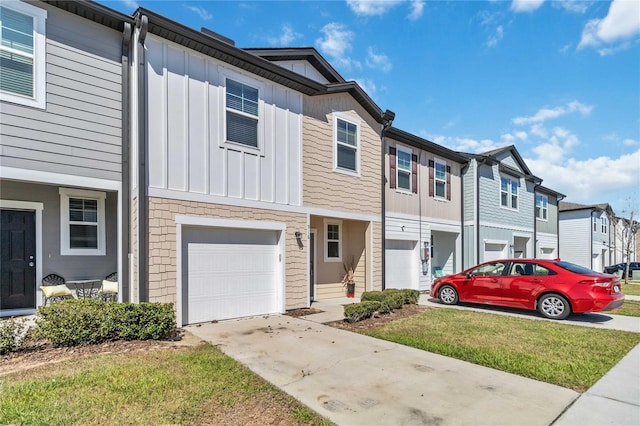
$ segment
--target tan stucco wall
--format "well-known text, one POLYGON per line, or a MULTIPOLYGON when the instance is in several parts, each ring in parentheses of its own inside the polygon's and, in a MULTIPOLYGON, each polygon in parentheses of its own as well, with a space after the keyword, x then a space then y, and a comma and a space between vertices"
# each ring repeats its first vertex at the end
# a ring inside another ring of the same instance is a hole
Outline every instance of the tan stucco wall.
POLYGON ((417 216, 430 217, 448 220, 461 221, 461 193, 462 189, 461 164, 436 155, 431 152, 397 142, 387 137, 385 153, 385 171, 387 177, 390 173, 389 162, 389 146, 399 145, 411 149, 413 154, 418 155, 419 159, 418 166, 418 186, 419 194, 400 192, 389 187, 388 178, 385 186, 386 196, 386 208, 387 214, 391 212, 417 216), (437 199, 429 196, 429 161, 434 159, 438 158, 447 162, 451 169, 451 200, 437 199))
POLYGON ((304 98, 303 142, 303 204, 308 207, 315 207, 347 212, 381 215, 381 182, 380 178, 381 154, 380 126, 348 93, 304 98), (333 171, 334 157, 334 112, 346 115, 350 118, 360 120, 360 176, 355 176, 333 171))
POLYGON ((303 233, 302 242, 307 242, 307 219, 305 214, 213 204, 200 202, 157 198, 149 198, 149 300, 155 302, 176 303, 177 248, 175 215, 182 215, 200 217, 270 221, 285 223, 287 228, 285 234, 285 309, 307 307, 307 243, 300 249, 293 233, 299 231, 303 233))

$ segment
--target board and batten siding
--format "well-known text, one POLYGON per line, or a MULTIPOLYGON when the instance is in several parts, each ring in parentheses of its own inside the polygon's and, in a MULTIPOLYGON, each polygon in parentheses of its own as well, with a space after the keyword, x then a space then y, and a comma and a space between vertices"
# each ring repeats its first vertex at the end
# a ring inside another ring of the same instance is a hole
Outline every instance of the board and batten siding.
POLYGON ((301 138, 302 118, 302 95, 284 87, 243 72, 221 62, 149 34, 145 43, 147 87, 149 159, 149 187, 164 190, 171 190, 174 195, 180 192, 220 196, 287 205, 301 205, 302 167, 302 142, 301 138), (261 148, 260 153, 239 146, 225 143, 225 80, 226 76, 259 89, 260 123, 258 129, 261 148))
POLYGON ((121 55, 122 36, 119 32, 51 6, 39 2, 30 4, 47 10, 46 31, 46 109, 41 109, 5 102, 1 102, 0 137, 2 141, 0 155, 0 166, 65 174, 117 181, 121 180, 122 116, 122 78, 121 55))
POLYGON ((304 147, 303 163, 304 167, 304 180, 303 197, 305 206, 346 212, 367 214, 381 216, 381 192, 380 181, 381 153, 380 126, 348 93, 304 98, 304 123, 303 127, 304 147), (338 172, 333 170, 334 158, 334 112, 360 123, 360 175, 356 176, 338 172))

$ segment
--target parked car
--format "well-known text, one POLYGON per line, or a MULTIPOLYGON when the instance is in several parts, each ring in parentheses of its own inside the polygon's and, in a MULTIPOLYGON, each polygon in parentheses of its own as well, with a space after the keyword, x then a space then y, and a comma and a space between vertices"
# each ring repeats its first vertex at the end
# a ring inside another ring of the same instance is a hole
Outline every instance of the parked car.
POLYGON ((478 265, 457 274, 440 277, 434 281, 431 292, 432 296, 439 298, 442 303, 449 305, 465 302, 538 310, 542 316, 553 319, 564 319, 571 313, 597 312, 613 310, 623 305, 624 297, 620 289, 620 280, 617 276, 601 273, 562 260, 522 259, 508 259, 486 262, 478 265))
MULTIPOLYGON (((626 262, 624 263, 620 263, 613 265, 605 267, 604 270, 605 273, 618 275, 622 279, 624 279, 626 274, 626 262)), ((631 278, 635 277, 640 278, 640 262, 629 262, 629 274, 631 278)))

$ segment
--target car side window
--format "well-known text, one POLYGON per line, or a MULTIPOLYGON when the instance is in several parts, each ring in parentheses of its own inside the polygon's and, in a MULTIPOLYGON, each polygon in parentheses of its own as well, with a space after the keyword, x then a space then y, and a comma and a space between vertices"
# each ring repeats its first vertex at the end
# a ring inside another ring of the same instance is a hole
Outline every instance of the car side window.
POLYGON ((482 265, 474 269, 470 272, 470 275, 475 276, 497 276, 502 275, 506 265, 502 262, 495 262, 483 265, 482 265))
POLYGON ((539 276, 543 276, 554 275, 557 273, 549 269, 544 266, 537 264, 535 264, 535 268, 534 269, 535 275, 539 276))

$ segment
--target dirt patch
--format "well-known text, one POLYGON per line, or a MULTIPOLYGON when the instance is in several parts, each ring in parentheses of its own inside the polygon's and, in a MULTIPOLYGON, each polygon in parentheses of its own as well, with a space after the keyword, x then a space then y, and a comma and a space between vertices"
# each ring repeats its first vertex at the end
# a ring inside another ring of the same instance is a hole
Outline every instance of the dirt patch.
POLYGON ((320 313, 325 312, 321 310, 316 308, 300 308, 298 309, 294 309, 286 311, 285 315, 293 317, 300 317, 308 315, 320 313))
POLYGON ((396 320, 413 316, 431 308, 422 305, 410 304, 411 305, 406 305, 401 309, 397 309, 393 312, 389 314, 378 314, 371 318, 361 321, 353 323, 350 323, 345 320, 328 323, 327 325, 337 328, 354 332, 361 332, 368 329, 380 327, 396 320))

